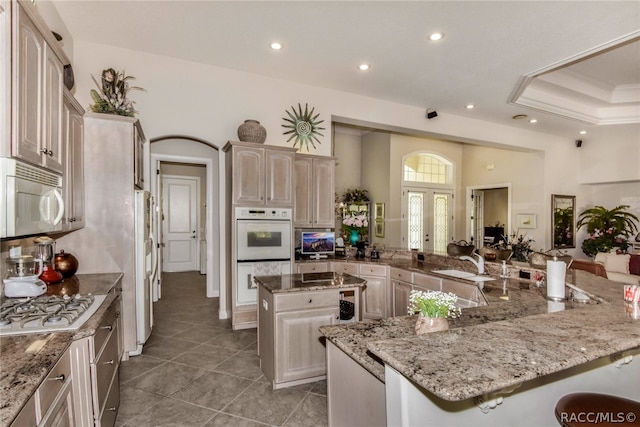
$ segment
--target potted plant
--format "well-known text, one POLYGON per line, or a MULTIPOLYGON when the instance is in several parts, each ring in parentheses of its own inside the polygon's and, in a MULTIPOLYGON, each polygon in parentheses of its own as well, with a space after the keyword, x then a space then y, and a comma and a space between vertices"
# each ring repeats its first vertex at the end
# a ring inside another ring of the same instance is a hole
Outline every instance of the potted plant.
POLYGON ((417 313, 419 314, 416 322, 415 329, 416 334, 420 334, 438 331, 448 330, 448 317, 454 318, 460 316, 461 310, 455 304, 457 300, 457 296, 452 293, 445 293, 441 291, 414 291, 410 293, 408 312, 411 315, 417 313))
POLYGON ((586 255, 594 257, 598 252, 609 252, 616 247, 625 252, 628 246, 627 239, 639 230, 636 224, 640 221, 637 216, 630 212, 626 211, 629 207, 628 205, 620 205, 610 210, 600 206, 596 206, 582 212, 579 216, 577 224, 578 229, 586 227, 588 235, 581 245, 582 250, 586 255))

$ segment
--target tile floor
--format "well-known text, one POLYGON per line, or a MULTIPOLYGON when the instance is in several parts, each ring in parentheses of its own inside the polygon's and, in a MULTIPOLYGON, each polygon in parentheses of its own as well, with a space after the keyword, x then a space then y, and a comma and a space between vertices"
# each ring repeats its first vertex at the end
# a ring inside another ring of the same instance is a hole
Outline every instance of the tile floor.
POLYGON ((205 277, 196 272, 181 273, 163 273, 162 299, 154 305, 155 324, 150 339, 144 347, 142 354, 122 363, 120 368, 121 400, 116 426, 124 427, 165 426, 187 427, 196 426, 254 427, 261 426, 327 426, 326 381, 274 391, 262 374, 256 352, 256 330, 231 331, 230 321, 218 319, 218 298, 205 298, 205 277))

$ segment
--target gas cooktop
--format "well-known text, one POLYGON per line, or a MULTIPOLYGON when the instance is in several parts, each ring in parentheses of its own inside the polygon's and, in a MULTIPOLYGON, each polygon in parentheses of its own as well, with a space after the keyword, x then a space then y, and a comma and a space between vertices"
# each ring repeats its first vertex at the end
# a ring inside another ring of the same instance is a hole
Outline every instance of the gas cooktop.
POLYGON ((0 336, 19 335, 77 330, 96 312, 106 297, 105 295, 83 295, 77 294, 70 296, 42 296, 31 298, 14 298, 6 299, 0 306, 0 336))

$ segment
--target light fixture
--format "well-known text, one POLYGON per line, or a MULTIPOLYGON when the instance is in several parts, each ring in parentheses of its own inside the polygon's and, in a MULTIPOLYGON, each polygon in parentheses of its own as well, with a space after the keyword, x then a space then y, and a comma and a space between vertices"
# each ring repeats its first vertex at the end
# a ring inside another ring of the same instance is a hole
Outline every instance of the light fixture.
POLYGON ((358 68, 359 70, 364 71, 368 71, 370 69, 370 65, 366 63, 363 63, 358 66, 358 68))
POLYGON ((528 117, 526 114, 519 114, 512 116, 512 119, 517 120, 519 120, 524 119, 528 117))
POLYGON ((533 124, 537 123, 538 120, 534 118, 533 118, 529 120, 529 123, 533 124))
POLYGON ((433 109, 427 109, 426 112, 426 118, 428 119, 432 119, 438 116, 438 112, 433 109))
POLYGON ((578 133, 581 135, 583 135, 587 134, 587 131, 586 130, 582 130, 578 133))
POLYGON ((278 42, 272 42, 270 45, 271 49, 276 50, 280 50, 282 48, 282 44, 278 42))
POLYGON ((473 104, 468 104, 464 107, 467 109, 471 109, 475 108, 475 105, 473 104))
POLYGON ((429 40, 433 41, 437 41, 441 40, 444 36, 444 34, 439 32, 435 32, 429 35, 429 40))

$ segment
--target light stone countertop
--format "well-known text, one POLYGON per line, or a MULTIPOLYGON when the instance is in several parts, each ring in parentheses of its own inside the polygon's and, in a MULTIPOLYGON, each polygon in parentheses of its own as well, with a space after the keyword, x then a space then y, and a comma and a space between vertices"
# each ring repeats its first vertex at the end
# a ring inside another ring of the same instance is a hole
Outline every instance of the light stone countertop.
POLYGON ((0 337, 0 427, 8 426, 33 394, 43 380, 67 349, 73 340, 81 339, 93 335, 108 309, 118 295, 110 291, 121 282, 122 273, 111 273, 109 274, 87 274, 74 276, 70 279, 66 279, 62 290, 50 287, 48 294, 52 294, 59 291, 64 294, 70 288, 75 293, 101 295, 107 294, 107 297, 100 307, 88 321, 76 331, 0 337))
MULTIPOLYGON (((361 322, 357 324, 321 327, 321 332, 355 361, 384 382, 384 362, 437 397, 447 400, 462 400, 498 390, 623 351, 640 347, 640 322, 629 316, 622 298, 622 285, 583 271, 568 270, 567 282, 577 286, 597 299, 589 304, 567 301, 563 311, 554 312, 557 306, 544 298, 544 288, 538 288, 533 282, 512 277, 484 283, 483 291, 489 306, 464 309, 461 318, 450 320, 450 331, 417 336, 413 332, 415 316, 361 322)), ((409 266, 409 270, 431 274, 434 265, 409 266)), ((388 265, 403 268, 397 262, 388 265)))
POLYGON ((289 274, 281 275, 257 276, 253 279, 266 289, 269 293, 282 293, 308 291, 318 291, 323 290, 362 287, 366 285, 366 280, 357 277, 349 274, 330 272, 315 272, 311 273, 289 274))

